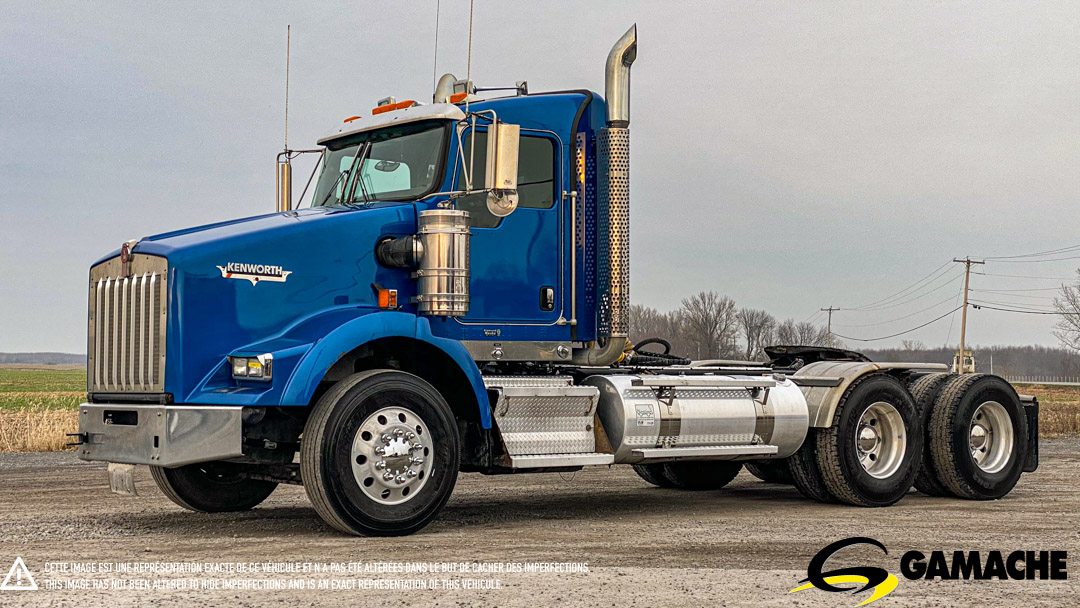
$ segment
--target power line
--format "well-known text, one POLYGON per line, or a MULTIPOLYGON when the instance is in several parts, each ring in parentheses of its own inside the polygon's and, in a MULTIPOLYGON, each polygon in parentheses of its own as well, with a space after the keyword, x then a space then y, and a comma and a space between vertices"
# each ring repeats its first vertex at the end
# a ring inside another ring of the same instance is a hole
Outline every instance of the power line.
POLYGON ((915 331, 938 321, 961 309, 963 307, 957 307, 936 318, 916 327, 900 332, 886 336, 866 339, 850 337, 839 334, 834 334, 838 337, 848 340, 860 342, 870 342, 888 339, 900 336, 915 331))
POLYGON ((1038 307, 1034 304, 1030 305, 1022 303, 1008 302, 1002 302, 990 300, 973 299, 970 301, 982 304, 986 304, 1004 306, 1009 306, 1018 309, 1036 311, 1041 311, 1052 312, 1044 307, 1038 307))
POLYGON ((1067 247, 1060 247, 1043 252, 1037 252, 1033 254, 1023 254, 1016 256, 997 256, 985 258, 986 259, 994 259, 998 260, 1005 259, 1010 259, 1028 257, 1034 257, 1047 256, 1057 254, 1062 254, 1068 252, 1074 252, 1080 250, 1080 245, 1070 245, 1067 247))
MULTIPOLYGON (((955 309, 950 318, 950 323, 949 328, 946 339, 944 344, 947 346, 951 337, 951 332, 953 328, 955 321, 955 309)), ((954 301, 954 305, 958 305, 960 299, 963 294, 964 290, 964 286, 962 284, 954 301)))
POLYGON ((849 309, 847 310, 859 310, 873 307, 886 302, 914 288, 928 279, 932 277, 936 280, 935 274, 936 276, 939 271, 947 267, 951 263, 947 261, 926 276, 905 288, 893 294, 874 302, 849 309))
MULTIPOLYGON (((875 323, 856 325, 851 325, 835 324, 836 327, 857 328, 878 326, 893 323, 897 321, 912 317, 937 307, 952 300, 957 300, 952 295, 928 307, 906 315, 885 321, 875 323)), ((960 295, 958 291, 957 298, 960 295)))
POLYGON ((1040 259, 1006 259, 992 260, 996 263, 1036 263, 1049 262, 1080 259, 1080 256, 1072 256, 1068 257, 1064 257, 1040 259))
POLYGON ((1061 287, 1055 287, 1053 288, 1037 288, 1015 289, 987 289, 983 290, 977 289, 972 289, 972 291, 980 291, 997 293, 1010 292, 1021 292, 1044 291, 1059 291, 1061 287))
POLYGON ((1054 312, 1012 309, 998 308, 993 306, 981 305, 983 304, 975 305, 973 303, 973 308, 978 309, 985 309, 1008 312, 1028 314, 1051 315, 1059 315, 1062 313, 1054 312))
MULTIPOLYGON (((937 278, 945 278, 945 281, 933 286, 933 288, 916 295, 914 293, 906 294, 912 297, 885 306, 881 306, 873 308, 853 309, 842 309, 853 312, 872 312, 890 309, 898 307, 920 299, 943 288, 948 285, 962 274, 962 271, 950 275, 942 275, 937 278)), ((923 286, 920 289, 931 287, 932 283, 923 286)))
POLYGON ((986 276, 1003 277, 1013 278, 1036 279, 1051 280, 1070 281, 1077 280, 1077 277, 1071 277, 1067 278, 1038 276, 1002 274, 981 272, 974 272, 972 273, 986 276))

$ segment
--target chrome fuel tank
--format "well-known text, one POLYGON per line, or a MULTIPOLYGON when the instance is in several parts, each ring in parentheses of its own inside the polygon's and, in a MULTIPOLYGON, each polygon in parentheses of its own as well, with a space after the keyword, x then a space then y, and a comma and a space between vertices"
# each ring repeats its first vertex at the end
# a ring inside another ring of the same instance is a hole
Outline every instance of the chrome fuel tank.
POLYGON ((789 380, 763 376, 675 376, 600 375, 587 378, 583 383, 600 389, 599 419, 614 451, 617 464, 680 459, 754 459, 786 457, 795 452, 805 439, 808 427, 808 409, 801 390, 789 380))

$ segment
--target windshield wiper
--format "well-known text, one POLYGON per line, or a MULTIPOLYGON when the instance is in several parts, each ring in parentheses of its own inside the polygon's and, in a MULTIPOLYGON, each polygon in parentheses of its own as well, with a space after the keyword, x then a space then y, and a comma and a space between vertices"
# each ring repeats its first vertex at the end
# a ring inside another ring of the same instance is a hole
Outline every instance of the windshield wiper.
POLYGON ((326 203, 334 193, 337 185, 342 179, 350 174, 350 170, 346 170, 341 172, 338 177, 329 189, 326 195, 320 202, 318 206, 324 206, 326 203))
POLYGON ((350 190, 347 203, 351 204, 356 201, 355 194, 356 186, 358 181, 364 198, 362 203, 366 203, 371 200, 365 184, 364 185, 362 165, 371 149, 371 141, 364 143, 361 149, 357 151, 357 156, 354 160, 353 168, 356 171, 353 186, 350 190))

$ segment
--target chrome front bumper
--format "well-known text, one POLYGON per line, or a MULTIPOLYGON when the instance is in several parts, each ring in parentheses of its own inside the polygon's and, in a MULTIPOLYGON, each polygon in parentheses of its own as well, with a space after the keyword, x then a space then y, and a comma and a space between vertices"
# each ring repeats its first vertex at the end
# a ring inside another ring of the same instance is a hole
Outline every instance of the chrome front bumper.
POLYGON ((242 456, 242 407, 220 406, 150 405, 86 403, 80 405, 78 457, 84 460, 175 467, 193 463, 218 460, 242 456))

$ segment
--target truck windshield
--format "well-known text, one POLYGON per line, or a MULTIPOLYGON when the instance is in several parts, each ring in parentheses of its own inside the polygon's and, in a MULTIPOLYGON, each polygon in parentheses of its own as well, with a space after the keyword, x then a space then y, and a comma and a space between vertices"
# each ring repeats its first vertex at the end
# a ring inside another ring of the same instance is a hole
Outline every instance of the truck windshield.
POLYGON ((410 124, 364 133, 354 138, 330 143, 324 152, 323 166, 312 201, 312 206, 324 206, 373 201, 413 201, 435 191, 443 174, 450 124, 426 122, 410 124))

